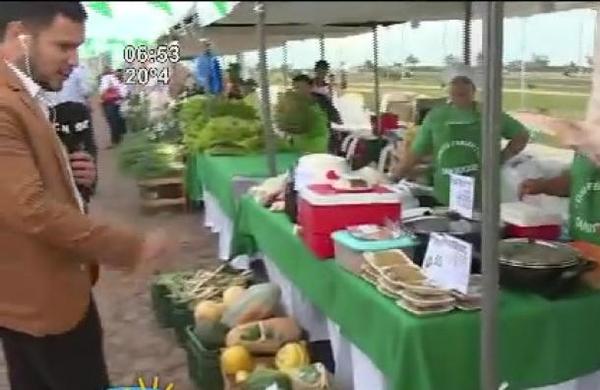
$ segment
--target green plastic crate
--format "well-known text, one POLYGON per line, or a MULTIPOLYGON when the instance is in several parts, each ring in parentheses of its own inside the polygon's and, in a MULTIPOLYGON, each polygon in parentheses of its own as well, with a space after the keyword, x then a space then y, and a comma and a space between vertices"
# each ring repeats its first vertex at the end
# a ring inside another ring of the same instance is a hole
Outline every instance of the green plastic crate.
POLYGON ((198 390, 222 390, 224 386, 220 365, 220 349, 209 350, 203 346, 196 336, 194 330, 194 326, 187 326, 185 330, 186 339, 185 348, 188 360, 188 371, 190 378, 198 390))
POLYGON ((187 327, 194 325, 194 319, 192 310, 189 307, 189 303, 174 303, 171 307, 171 311, 170 322, 172 325, 178 342, 181 346, 185 345, 187 337, 186 332, 187 327))
POLYGON ((158 284, 156 282, 151 285, 151 296, 153 311, 155 315, 157 321, 162 328, 167 328, 171 327, 170 319, 170 299, 168 296, 169 292, 166 286, 158 284))

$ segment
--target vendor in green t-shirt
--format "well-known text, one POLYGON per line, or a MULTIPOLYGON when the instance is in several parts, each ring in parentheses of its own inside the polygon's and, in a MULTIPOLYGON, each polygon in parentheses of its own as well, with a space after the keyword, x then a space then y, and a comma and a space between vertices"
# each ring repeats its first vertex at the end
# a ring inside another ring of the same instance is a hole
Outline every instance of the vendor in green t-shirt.
POLYGON ((555 196, 566 197, 570 196, 569 219, 569 234, 574 241, 585 241, 600 246, 600 168, 587 157, 578 153, 574 158, 571 168, 558 177, 547 179, 533 179, 525 180, 520 186, 520 196, 528 195, 545 194, 555 196))
POLYGON ((312 81, 307 75, 299 75, 293 78, 293 84, 294 90, 305 95, 310 97, 312 104, 310 108, 314 116, 314 120, 312 128, 310 132, 301 134, 295 134, 291 136, 293 148, 300 153, 327 153, 329 132, 328 129, 329 122, 327 114, 325 110, 313 96, 312 91, 312 81))
MULTIPOLYGON (((401 157, 400 162, 393 167, 391 173, 395 181, 404 178, 426 156, 432 155, 434 172, 433 184, 435 197, 438 203, 448 206, 449 200, 450 174, 468 175, 476 178, 476 202, 479 203, 481 140, 481 112, 478 104, 475 100, 476 87, 471 78, 466 74, 455 75, 450 82, 449 102, 434 108, 427 114, 410 148, 407 148, 401 157)), ((502 150, 501 161, 506 161, 522 151, 530 138, 525 126, 507 114, 503 114, 501 126, 502 136, 510 140, 506 147, 502 150)))

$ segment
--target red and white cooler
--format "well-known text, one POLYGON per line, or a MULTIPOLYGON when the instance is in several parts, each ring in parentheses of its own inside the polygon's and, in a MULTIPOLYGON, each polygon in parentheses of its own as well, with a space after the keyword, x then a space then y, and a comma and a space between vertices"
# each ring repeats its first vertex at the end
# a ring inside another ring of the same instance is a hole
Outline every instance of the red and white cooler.
POLYGON ((562 219, 560 214, 549 212, 539 207, 522 202, 514 202, 510 203, 505 203, 501 204, 501 219, 506 224, 505 233, 507 237, 527 238, 547 240, 557 240, 561 234, 562 219))
POLYGON ((386 219, 393 221, 399 221, 401 216, 401 209, 400 194, 385 186, 376 186, 366 192, 340 192, 336 190, 329 184, 313 184, 300 189, 298 203, 298 223, 301 228, 300 234, 306 244, 319 259, 328 259, 334 257, 334 246, 331 234, 336 231, 345 229, 350 226, 362 224, 376 224, 383 225, 386 219))

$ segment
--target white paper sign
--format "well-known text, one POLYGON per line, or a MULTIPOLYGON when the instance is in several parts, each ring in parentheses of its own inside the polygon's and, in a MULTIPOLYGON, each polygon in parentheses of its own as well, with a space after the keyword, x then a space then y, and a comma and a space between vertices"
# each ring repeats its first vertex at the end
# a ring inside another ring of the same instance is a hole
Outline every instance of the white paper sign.
POLYGON ((445 289, 456 290, 466 295, 469 283, 472 255, 472 244, 448 235, 436 233, 431 233, 422 267, 424 273, 429 280, 434 284, 445 289))
POLYGON ((475 190, 475 180, 473 177, 454 174, 450 174, 450 190, 449 209, 458 213, 464 217, 471 220, 473 216, 474 194, 475 190))

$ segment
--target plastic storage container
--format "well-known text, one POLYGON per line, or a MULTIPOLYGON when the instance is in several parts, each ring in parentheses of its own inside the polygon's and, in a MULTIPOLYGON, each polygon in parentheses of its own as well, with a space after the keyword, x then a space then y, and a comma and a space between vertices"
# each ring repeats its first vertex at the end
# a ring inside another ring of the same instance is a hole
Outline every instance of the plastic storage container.
POLYGON ((328 184, 317 184, 301 188, 299 192, 298 207, 298 223, 301 227, 301 236, 306 244, 318 258, 325 259, 332 258, 335 254, 333 241, 331 234, 336 231, 343 230, 349 226, 364 224, 374 224, 383 225, 386 219, 397 222, 401 216, 400 194, 384 186, 375 186, 371 192, 351 193, 341 193, 336 191, 328 184))
POLYGON ((204 347, 195 334, 193 325, 186 328, 186 342, 185 347, 188 360, 188 371, 191 379, 197 390, 222 390, 224 385, 220 364, 220 350, 210 350, 204 347))
POLYGON ((170 309, 170 299, 168 296, 169 292, 166 286, 160 284, 155 281, 151 284, 151 298, 153 311, 155 315, 157 321, 160 326, 164 328, 168 328, 172 326, 169 315, 170 309))
POLYGON ((348 231, 343 230, 332 233, 335 252, 335 261, 339 263, 342 267, 351 272, 356 274, 360 274, 360 268, 364 261, 363 252, 374 252, 395 249, 400 249, 404 251, 408 257, 412 257, 414 253, 414 248, 418 242, 409 237, 402 237, 397 239, 372 241, 359 239, 350 234, 348 231))
POLYGON ((511 203, 503 203, 501 206, 501 215, 502 221, 506 223, 505 232, 506 237, 521 238, 531 238, 549 240, 556 240, 560 238, 562 231, 562 219, 560 214, 551 213, 541 208, 522 202, 513 202, 511 203))
POLYGON ((193 311, 189 307, 189 303, 175 303, 171 310, 171 323, 174 329, 177 341, 178 341, 179 345, 184 346, 186 341, 186 328, 194 323, 193 311))

